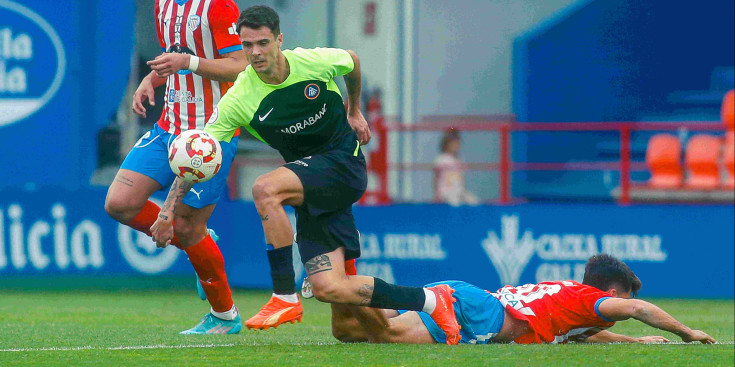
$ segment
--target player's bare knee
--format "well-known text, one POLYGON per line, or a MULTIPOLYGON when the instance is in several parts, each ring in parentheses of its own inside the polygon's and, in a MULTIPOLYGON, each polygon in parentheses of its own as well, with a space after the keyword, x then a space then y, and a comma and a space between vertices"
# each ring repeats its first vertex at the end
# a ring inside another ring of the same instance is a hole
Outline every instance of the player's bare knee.
POLYGON ((119 222, 126 223, 133 219, 142 209, 142 205, 137 205, 136 203, 121 197, 108 195, 105 200, 104 208, 108 215, 119 222))
POLYGON ((326 282, 316 283, 312 282, 312 290, 315 298, 320 301, 328 303, 341 303, 343 297, 342 296, 343 291, 339 284, 335 284, 331 282, 326 282))
POLYGON ((182 248, 191 246, 199 242, 202 238, 206 236, 206 223, 203 224, 194 222, 190 216, 175 216, 174 221, 174 232, 179 241, 182 248))

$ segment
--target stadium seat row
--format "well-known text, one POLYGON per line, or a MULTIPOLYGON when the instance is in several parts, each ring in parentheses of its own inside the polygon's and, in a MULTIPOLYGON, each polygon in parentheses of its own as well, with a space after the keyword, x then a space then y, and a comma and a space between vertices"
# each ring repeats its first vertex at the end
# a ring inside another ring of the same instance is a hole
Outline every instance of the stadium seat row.
POLYGON ((698 190, 708 190, 722 188, 731 189, 735 187, 734 173, 735 169, 735 140, 734 103, 735 91, 731 90, 724 96, 721 112, 721 117, 726 129, 724 139, 720 136, 704 134, 695 135, 689 139, 685 148, 684 169, 681 163, 681 143, 678 137, 670 134, 656 134, 649 140, 646 153, 646 162, 651 174, 651 178, 648 184, 653 188, 664 189, 673 189, 682 188, 698 190), (683 177, 686 169, 686 178, 683 177))

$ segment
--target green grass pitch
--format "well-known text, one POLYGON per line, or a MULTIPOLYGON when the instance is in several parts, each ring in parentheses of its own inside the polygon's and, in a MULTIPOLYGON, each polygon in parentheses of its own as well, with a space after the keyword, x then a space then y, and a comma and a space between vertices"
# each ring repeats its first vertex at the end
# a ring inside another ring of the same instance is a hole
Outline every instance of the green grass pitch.
MULTIPOLYGON (((578 344, 556 345, 470 345, 453 346, 439 345, 386 345, 342 344, 331 337, 329 306, 314 300, 304 301, 305 314, 303 323, 283 326, 266 331, 243 331, 238 335, 184 336, 177 333, 192 326, 208 309, 208 304, 197 299, 192 279, 161 280, 162 287, 128 287, 129 281, 98 279, 97 286, 80 290, 64 289, 64 281, 46 280, 54 283, 57 289, 45 290, 4 278, 0 285, 0 366, 26 365, 39 366, 61 365, 66 366, 153 366, 224 365, 247 366, 362 366, 385 365, 420 366, 434 365, 447 366, 511 365, 536 366, 561 365, 732 366, 734 362, 735 306, 733 300, 652 300, 687 325, 704 330, 723 344, 717 345, 686 344, 666 345, 590 345, 578 344)), ((255 312, 270 296, 264 291, 235 290, 234 298, 245 318, 255 312)), ((681 341, 674 335, 652 329, 634 320, 617 323, 610 331, 632 335, 663 335, 673 341, 681 341)), ((72 288, 76 281, 70 280, 65 285, 72 288)))

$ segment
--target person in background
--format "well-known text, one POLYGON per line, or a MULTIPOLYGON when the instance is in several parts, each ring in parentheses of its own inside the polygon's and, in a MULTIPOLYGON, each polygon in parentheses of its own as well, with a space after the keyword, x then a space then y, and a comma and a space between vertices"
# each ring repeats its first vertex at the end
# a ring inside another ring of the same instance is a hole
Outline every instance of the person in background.
POLYGON ((442 138, 440 148, 441 152, 434 161, 434 202, 447 203, 454 206, 463 205, 475 205, 479 203, 477 196, 465 188, 464 172, 463 163, 459 158, 460 140, 459 131, 453 128, 446 130, 442 138))

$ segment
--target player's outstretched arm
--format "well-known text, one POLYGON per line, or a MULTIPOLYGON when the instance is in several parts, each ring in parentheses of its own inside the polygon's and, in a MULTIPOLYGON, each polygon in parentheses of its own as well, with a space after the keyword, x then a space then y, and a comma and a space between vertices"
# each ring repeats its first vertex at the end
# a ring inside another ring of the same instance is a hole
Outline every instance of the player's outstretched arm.
POLYGON ((161 78, 165 78, 181 70, 189 70, 207 79, 226 82, 232 82, 236 80, 238 74, 245 69, 248 64, 247 59, 243 50, 239 50, 224 54, 218 59, 207 59, 187 54, 173 53, 164 53, 149 61, 147 63, 156 74, 161 78))
POLYGON ((646 336, 638 338, 620 334, 618 334, 605 330, 599 330, 598 332, 586 333, 573 340, 578 342, 593 343, 651 343, 655 344, 662 343, 668 343, 669 340, 661 336, 646 336))
POLYGON ((143 79, 134 94, 131 109, 137 114, 142 117, 146 117, 146 110, 143 104, 146 98, 151 106, 155 106, 155 88, 156 88, 166 83, 166 78, 160 78, 154 70, 145 77, 143 79))
POLYGON ((168 246, 173 238, 173 221, 175 208, 181 203, 185 195, 187 194, 194 184, 183 180, 177 177, 171 187, 164 203, 159 213, 157 220, 150 228, 152 237, 158 247, 164 247, 168 246))
POLYGON ((633 318, 643 322, 653 327, 671 332, 681 337, 684 342, 699 341, 704 344, 715 343, 716 341, 709 335, 699 330, 693 330, 686 326, 658 307, 648 302, 637 299, 609 298, 600 302, 598 309, 599 313, 604 317, 610 320, 619 321, 633 318))
POLYGON ((354 62, 354 67, 352 71, 344 76, 344 79, 348 94, 347 111, 347 116, 348 122, 352 128, 357 134, 360 141, 360 145, 364 145, 368 144, 371 138, 369 127, 361 111, 360 97, 361 95, 361 75, 359 59, 353 50, 347 50, 354 62))

